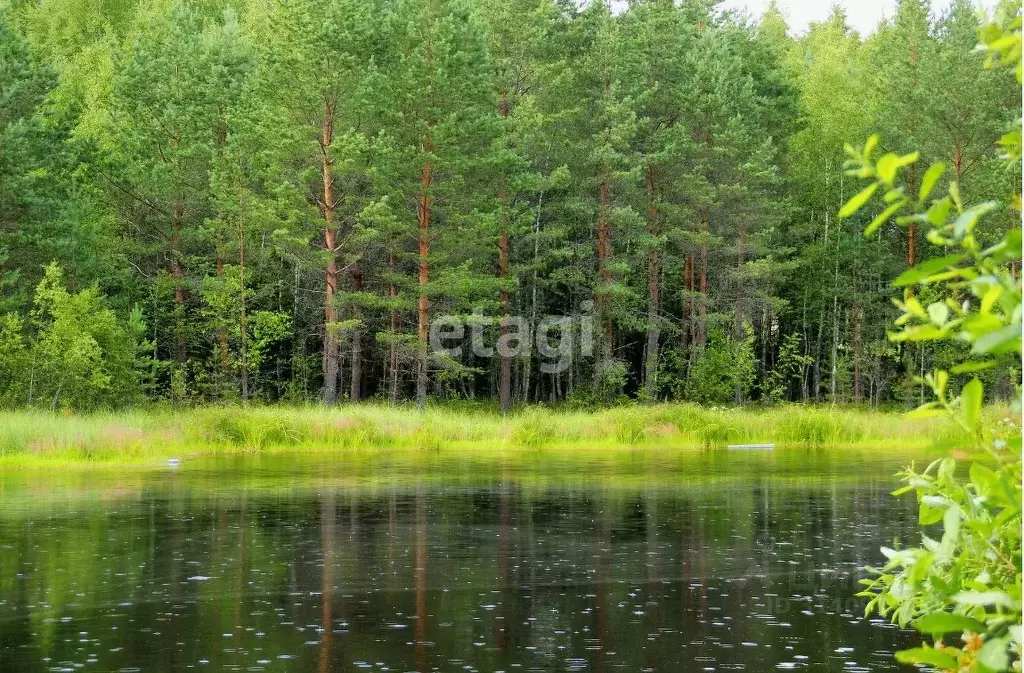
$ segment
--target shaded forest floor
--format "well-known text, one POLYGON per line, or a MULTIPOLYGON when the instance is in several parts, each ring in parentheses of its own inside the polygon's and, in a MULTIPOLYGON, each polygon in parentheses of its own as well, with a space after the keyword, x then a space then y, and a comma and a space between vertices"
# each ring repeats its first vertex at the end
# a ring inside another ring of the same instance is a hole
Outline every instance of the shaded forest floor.
MULTIPOLYGON (((253 453, 321 453, 334 451, 539 449, 618 450, 635 448, 714 449, 737 443, 776 443, 779 447, 919 449, 938 444, 955 444, 962 436, 960 429, 944 417, 913 418, 898 412, 824 406, 789 405, 770 407, 719 408, 680 404, 619 407, 594 411, 529 408, 505 416, 473 406, 438 406, 421 412, 409 407, 394 408, 374 403, 333 407, 204 407, 178 410, 162 408, 81 415, 65 415, 36 411, 0 412, 0 467, 40 467, 70 465, 153 465, 200 456, 253 453)), ((994 425, 1011 415, 1008 408, 993 406, 985 410, 994 425)))

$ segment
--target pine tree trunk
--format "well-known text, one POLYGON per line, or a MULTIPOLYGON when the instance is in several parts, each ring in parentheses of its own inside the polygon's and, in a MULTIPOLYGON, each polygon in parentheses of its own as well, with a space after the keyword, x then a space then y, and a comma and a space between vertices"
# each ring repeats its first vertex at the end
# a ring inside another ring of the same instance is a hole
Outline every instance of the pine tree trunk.
POLYGON ((684 265, 684 281, 685 295, 683 301, 682 345, 684 356, 692 344, 693 338, 693 302, 694 280, 694 257, 691 251, 687 256, 684 265))
MULTIPOLYGON (((361 397, 362 361, 362 329, 357 326, 352 335, 352 354, 351 373, 350 396, 351 401, 359 401, 361 397)), ((357 263, 353 268, 352 274, 353 278, 354 288, 357 293, 363 291, 364 287, 364 278, 361 269, 357 263)))
POLYGON ((739 225, 737 251, 738 256, 736 285, 737 295, 735 310, 735 324, 736 338, 743 338, 743 324, 745 316, 746 304, 743 270, 746 260, 747 234, 746 223, 741 219, 739 225))
MULTIPOLYGON (((738 259, 736 289, 737 293, 735 308, 735 339, 740 342, 744 337, 745 302, 743 276, 743 267, 745 262, 747 239, 746 221, 741 218, 739 225, 738 240, 738 259)), ((737 381, 734 392, 734 403, 739 404, 744 401, 744 392, 741 386, 737 381)))
POLYGON ((853 392, 854 400, 859 403, 862 399, 861 366, 861 338, 862 316, 861 311, 859 307, 854 307, 852 315, 853 324, 852 329, 853 371, 853 392))
POLYGON ((324 404, 334 404, 337 400, 340 365, 339 360, 340 350, 337 335, 333 330, 333 325, 338 322, 338 310, 335 297, 339 289, 339 271, 336 253, 337 242, 333 219, 335 204, 333 194, 332 160, 328 154, 333 140, 333 106, 329 103, 325 103, 321 142, 323 188, 321 209, 324 222, 324 245, 329 255, 325 275, 325 313, 323 354, 324 404))
POLYGON ((610 219, 609 170, 607 166, 602 164, 599 172, 598 245, 598 289, 595 294, 596 300, 596 312, 602 327, 602 339, 600 351, 603 359, 607 360, 611 358, 612 352, 612 326, 609 314, 608 297, 608 287, 611 281, 610 263, 612 254, 611 249, 611 224, 610 219))
MULTIPOLYGON (((230 365, 227 330, 226 326, 222 325, 218 331, 219 356, 221 372, 225 382, 230 375, 230 365)), ((222 278, 224 274, 224 261, 219 252, 216 259, 216 274, 218 278, 222 278)))
POLYGON ((825 311, 824 303, 822 304, 819 311, 818 328, 817 333, 813 366, 813 381, 814 399, 816 403, 821 403, 822 372, 821 374, 822 365, 825 311))
MULTIPOLYGON (((810 349, 809 328, 807 320, 807 292, 805 287, 804 293, 803 310, 803 330, 802 337, 803 345, 803 354, 805 358, 810 359, 810 349)), ((801 401, 805 403, 809 400, 810 395, 809 388, 809 367, 806 363, 801 366, 801 401)))
MULTIPOLYGON (((241 380, 241 394, 243 400, 248 400, 249 392, 247 327, 247 310, 245 296, 245 243, 244 228, 240 220, 239 225, 239 273, 240 295, 240 348, 241 366, 240 370, 241 380)), ((239 211, 241 217, 242 207, 239 211)), ((242 205, 240 198, 240 206, 242 205)))
MULTIPOLYGON (((418 245, 419 263, 418 335, 419 343, 416 397, 417 408, 421 410, 425 408, 428 380, 427 376, 429 303, 427 288, 429 278, 430 222, 431 207, 430 194, 432 179, 432 160, 428 157, 424 163, 421 176, 421 188, 418 211, 419 241, 418 245)), ((424 152, 429 154, 432 150, 431 138, 429 130, 424 136, 424 152)))
MULTIPOLYGON (((652 242, 652 246, 648 253, 648 328, 644 371, 645 389, 648 400, 654 400, 657 394, 657 375, 659 359, 660 321, 659 315, 660 303, 660 260, 657 242, 652 242)), ((648 166, 645 175, 648 203, 647 213, 648 219, 647 226, 649 234, 655 239, 660 233, 655 202, 654 177, 652 167, 648 166)))
POLYGON ((830 387, 831 401, 835 404, 837 395, 838 361, 839 329, 839 313, 838 300, 836 295, 834 295, 833 316, 833 337, 831 353, 831 376, 830 387))
MULTIPOLYGON (((500 178, 502 182, 498 195, 500 212, 499 217, 498 268, 498 276, 503 281, 507 280, 509 261, 509 242, 507 200, 507 194, 505 184, 505 175, 500 178)), ((499 353, 500 359, 500 366, 498 388, 500 404, 503 413, 507 413, 511 406, 511 359, 506 351, 499 353)), ((506 342, 510 327, 509 318, 509 293, 503 287, 500 291, 499 296, 501 321, 500 328, 502 343, 506 342)), ((502 90, 499 103, 499 113, 502 119, 507 118, 509 113, 509 105, 507 92, 502 90)))
POLYGON ((178 321, 174 329, 175 333, 175 358, 179 363, 185 361, 186 351, 185 334, 183 329, 184 319, 184 290, 183 271, 181 263, 181 234, 183 218, 183 210, 180 200, 176 198, 172 202, 171 215, 170 259, 171 273, 174 285, 174 298, 178 321))
MULTIPOLYGON (((907 234, 908 249, 907 250, 907 263, 910 268, 916 264, 917 256, 917 227, 916 222, 911 221, 908 227, 907 234)), ((908 192, 910 194, 917 194, 918 190, 916 180, 916 172, 913 165, 907 167, 906 177, 908 192)))
MULTIPOLYGON (((390 314, 390 330, 392 339, 396 338, 399 330, 399 314, 394 305, 398 295, 397 287, 394 282, 394 275, 396 271, 396 261, 394 251, 390 249, 388 259, 389 269, 391 276, 391 281, 389 287, 389 297, 392 303, 390 314)), ((398 374, 398 346, 393 341, 389 347, 389 367, 388 371, 389 381, 389 402, 393 407, 397 402, 398 374)))
MULTIPOLYGON (((699 319, 697 341, 698 348, 702 351, 706 347, 708 334, 707 316, 708 292, 708 246, 706 240, 703 240, 700 249, 700 283, 699 290, 700 294, 699 309, 699 319)), ((707 231, 707 224, 703 224, 705 236, 707 231)))
MULTIPOLYGON (((541 217, 545 192, 541 190, 538 200, 537 210, 533 230, 534 241, 533 258, 533 268, 531 292, 530 318, 529 323, 531 331, 536 330, 536 322, 538 302, 538 295, 539 239, 541 228, 541 217)), ((522 395, 521 399, 525 403, 529 401, 532 367, 533 369, 532 348, 524 363, 523 368, 521 388, 522 395)))

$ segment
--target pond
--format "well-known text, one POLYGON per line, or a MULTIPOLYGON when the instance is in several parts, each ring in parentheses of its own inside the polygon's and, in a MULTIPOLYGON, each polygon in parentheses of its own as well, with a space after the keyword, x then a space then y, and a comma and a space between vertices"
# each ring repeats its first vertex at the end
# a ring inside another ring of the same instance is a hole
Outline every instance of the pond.
POLYGON ((0 473, 0 671, 172 671, 186 670, 291 671, 639 671, 900 670, 891 653, 913 642, 913 636, 863 613, 864 601, 855 597, 860 566, 879 562, 878 546, 915 538, 913 498, 892 499, 893 473, 911 457, 852 451, 630 451, 590 453, 579 451, 412 452, 197 460, 159 469, 0 473))

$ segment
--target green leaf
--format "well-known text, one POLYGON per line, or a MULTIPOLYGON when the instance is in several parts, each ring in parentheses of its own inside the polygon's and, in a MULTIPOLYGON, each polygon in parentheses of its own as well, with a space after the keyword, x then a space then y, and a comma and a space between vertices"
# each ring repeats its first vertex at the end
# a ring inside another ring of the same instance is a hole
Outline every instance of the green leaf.
POLYGON ((880 184, 876 182, 871 184, 846 202, 838 213, 838 218, 846 218, 851 216, 857 212, 873 195, 877 190, 880 184))
POLYGON ((998 672, 1007 670, 1009 666, 1009 656, 1007 651, 1010 639, 1008 636, 985 641, 977 656, 977 661, 983 666, 992 671, 998 672))
POLYGON ((1001 591, 964 591, 957 594, 952 598, 955 602, 962 605, 977 606, 999 606, 1011 609, 1014 609, 1016 605, 1014 600, 1006 593, 1001 591))
POLYGON ((902 197, 904 193, 902 188, 894 188, 887 191, 883 197, 883 201, 887 204, 890 204, 896 201, 902 197))
POLYGON ((955 505, 951 505, 945 511, 943 519, 944 532, 941 545, 941 553, 944 558, 948 558, 953 553, 959 535, 961 519, 961 512, 959 507, 955 505))
POLYGON ((920 647, 896 652, 895 656, 897 660, 902 663, 919 664, 924 664, 950 670, 956 670, 958 667, 957 660, 945 653, 932 648, 920 647))
POLYGON ((919 152, 916 151, 909 154, 903 155, 898 158, 897 165, 901 168, 910 165, 914 163, 918 160, 919 156, 919 152))
POLYGON ((952 206, 952 201, 950 197, 947 197, 934 201, 925 214, 929 222, 935 227, 942 227, 945 223, 952 206))
POLYGON ((930 505, 923 501, 919 506, 918 522, 922 526, 929 526, 939 522, 943 518, 944 510, 930 505))
POLYGON ((979 379, 975 378, 964 386, 961 392, 961 418, 965 426, 973 430, 977 429, 979 424, 984 392, 984 387, 982 383, 979 379))
POLYGON ((967 631, 977 633, 984 633, 986 629, 983 623, 967 616, 942 612, 922 616, 912 622, 912 626, 921 633, 937 635, 947 633, 967 631))
POLYGON ((971 207, 961 215, 957 219, 954 223, 954 233, 959 237, 971 232, 974 228, 978 219, 998 206, 998 203, 994 201, 989 201, 971 207))
POLYGON ((883 212, 876 216, 866 228, 864 232, 864 236, 869 236, 879 229, 879 227, 887 221, 897 212, 907 204, 907 199, 901 199, 888 206, 883 212))
POLYGON ((878 144, 879 140, 879 136, 877 134, 873 134, 866 140, 863 153, 865 157, 869 156, 870 154, 878 144))
POLYGON ((962 262, 964 258, 964 254, 955 254, 925 261, 905 271, 897 277, 893 284, 895 287, 902 287, 917 284, 926 280, 935 273, 946 270, 957 265, 962 262))
POLYGON ((983 362, 966 362, 952 367, 951 371, 956 374, 971 373, 990 369, 997 364, 993 361, 985 361, 983 362))
POLYGON ((970 467, 969 472, 971 481, 979 491, 983 493, 992 489, 993 485, 997 482, 996 474, 989 468, 975 461, 970 467))
POLYGON ((905 417, 914 419, 929 418, 945 414, 945 411, 941 405, 937 402, 928 402, 907 413, 905 417))
POLYGON ((945 163, 939 162, 930 166, 923 176, 918 199, 919 203, 923 203, 930 194, 936 183, 945 172, 946 168, 945 163))
POLYGON ((876 167, 880 179, 884 181, 886 184, 891 185, 895 179, 898 166, 898 157, 892 153, 887 153, 878 160, 876 167))
POLYGON ((948 306, 943 302, 934 302, 928 306, 928 312, 930 320, 935 324, 941 326, 945 325, 949 318, 950 310, 948 306))
POLYGON ((981 301, 980 310, 981 313, 990 313, 993 307, 1002 294, 1003 290, 1002 286, 998 285, 992 285, 984 294, 981 301))
POLYGON ((977 354, 991 353, 996 354, 1002 354, 1016 350, 1019 354, 1021 347, 1021 333, 1020 324, 1006 326, 1001 329, 985 334, 977 339, 974 344, 971 352, 977 354))
POLYGON ((947 331, 930 324, 905 328, 902 332, 894 333, 889 333, 889 339, 896 341, 913 341, 911 342, 945 339, 948 335, 947 331))

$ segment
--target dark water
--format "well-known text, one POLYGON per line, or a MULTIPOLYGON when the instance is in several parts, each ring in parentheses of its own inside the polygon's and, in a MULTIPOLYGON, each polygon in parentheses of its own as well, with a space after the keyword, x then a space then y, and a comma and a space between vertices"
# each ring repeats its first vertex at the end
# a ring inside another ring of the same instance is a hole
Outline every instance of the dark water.
POLYGON ((235 670, 240 671, 645 671, 896 670, 891 654, 913 638, 877 620, 863 619, 863 600, 854 598, 858 566, 879 561, 878 546, 913 534, 914 503, 891 498, 892 472, 909 458, 866 453, 797 451, 689 453, 640 451, 622 454, 513 453, 465 458, 453 453, 319 458, 254 458, 146 471, 0 473, 0 671, 74 670, 119 671, 235 670))

